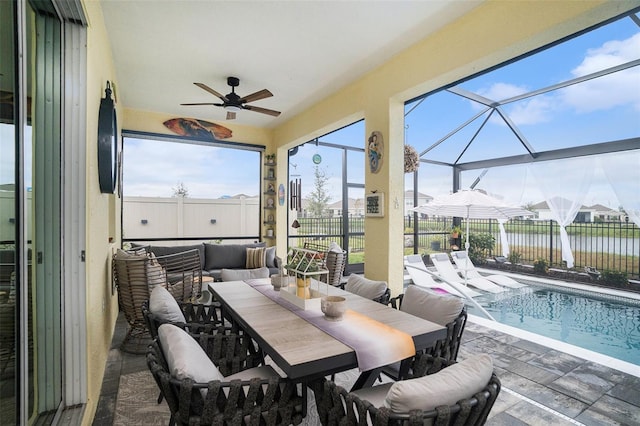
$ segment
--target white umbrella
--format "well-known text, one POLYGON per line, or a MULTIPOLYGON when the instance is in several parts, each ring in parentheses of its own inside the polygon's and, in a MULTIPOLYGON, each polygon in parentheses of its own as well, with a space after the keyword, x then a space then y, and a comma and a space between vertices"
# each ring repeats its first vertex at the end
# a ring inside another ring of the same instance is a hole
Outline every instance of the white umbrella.
MULTIPOLYGON (((488 195, 478 190, 461 190, 455 193, 447 195, 434 197, 431 201, 425 204, 415 207, 409 210, 429 215, 441 216, 462 217, 466 218, 466 238, 465 247, 468 256, 469 242, 469 219, 508 219, 518 216, 530 216, 534 214, 529 211, 509 204, 497 198, 488 195)), ((465 283, 467 278, 465 269, 465 283)))

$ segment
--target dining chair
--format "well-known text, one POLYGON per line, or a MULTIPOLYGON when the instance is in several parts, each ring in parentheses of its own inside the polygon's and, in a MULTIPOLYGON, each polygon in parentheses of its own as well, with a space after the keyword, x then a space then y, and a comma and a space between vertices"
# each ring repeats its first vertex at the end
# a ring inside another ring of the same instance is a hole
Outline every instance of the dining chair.
POLYGON ((174 324, 183 329, 188 330, 192 333, 201 332, 212 334, 219 331, 220 326, 224 328, 225 324, 217 305, 186 302, 178 302, 163 286, 158 286, 152 290, 149 300, 143 302, 142 307, 142 311, 144 319, 152 338, 156 338, 158 328, 161 324, 168 323, 174 324))
POLYGON ((325 265, 328 271, 328 277, 320 276, 321 281, 326 281, 329 285, 336 286, 340 286, 347 261, 347 252, 340 247, 333 241, 328 247, 314 242, 307 241, 303 244, 305 249, 315 250, 322 253, 325 265))
POLYGON ((379 281, 371 280, 356 274, 350 274, 347 281, 341 288, 347 291, 383 304, 388 304, 390 299, 390 291, 386 282, 384 281, 379 281))
MULTIPOLYGON (((423 352, 435 357, 441 357, 449 361, 455 361, 457 357, 463 332, 467 321, 467 314, 464 302, 461 298, 452 295, 442 294, 414 285, 409 285, 403 294, 391 299, 389 303, 392 307, 446 327, 448 336, 435 342, 432 346, 423 352)), ((382 372, 387 376, 395 380, 400 380, 400 363, 394 363, 383 368, 382 372)))
MULTIPOLYGON (((171 324, 162 324, 158 331, 158 337, 147 349, 147 364, 171 412, 170 425, 197 425, 250 424, 281 425, 301 424, 304 405, 295 383, 280 376, 271 366, 264 366, 241 369, 234 373, 245 361, 235 353, 237 339, 243 336, 221 334, 209 335, 202 333, 197 341, 183 330, 171 324), (209 351, 216 351, 226 358, 212 361, 209 351)), ((239 355, 245 355, 241 347, 239 355)))
POLYGON ((330 380, 322 378, 312 383, 319 419, 323 426, 366 424, 381 426, 385 425, 420 426, 427 424, 448 425, 484 425, 500 391, 501 383, 494 371, 491 357, 486 354, 476 355, 460 362, 451 361, 425 354, 417 354, 413 360, 412 366, 413 376, 401 381, 379 385, 350 392, 330 380))

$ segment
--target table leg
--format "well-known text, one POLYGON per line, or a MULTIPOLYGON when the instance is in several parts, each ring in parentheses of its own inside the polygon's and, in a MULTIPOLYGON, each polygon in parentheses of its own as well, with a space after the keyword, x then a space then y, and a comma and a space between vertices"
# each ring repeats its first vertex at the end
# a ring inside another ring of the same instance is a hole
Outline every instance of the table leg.
POLYGON ((382 367, 374 369, 368 371, 362 372, 356 381, 350 391, 352 391, 372 386, 380 375, 382 371, 382 367))

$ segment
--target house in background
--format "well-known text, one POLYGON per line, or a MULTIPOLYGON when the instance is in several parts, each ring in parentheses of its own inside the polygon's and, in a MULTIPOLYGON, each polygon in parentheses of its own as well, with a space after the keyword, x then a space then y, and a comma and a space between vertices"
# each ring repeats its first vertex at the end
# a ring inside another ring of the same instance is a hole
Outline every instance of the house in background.
POLYGON ((620 211, 609 208, 600 204, 595 204, 589 207, 589 208, 593 210, 593 221, 600 221, 604 222, 611 221, 618 221, 625 220, 626 214, 620 211))
MULTIPOLYGON (((531 206, 530 210, 536 213, 536 219, 543 220, 553 220, 554 218, 546 200, 538 203, 531 206)), ((579 223, 594 222, 594 217, 595 209, 582 205, 579 210, 574 220, 574 223, 579 223)), ((561 201, 568 204, 572 202, 568 200, 563 200, 561 201)))

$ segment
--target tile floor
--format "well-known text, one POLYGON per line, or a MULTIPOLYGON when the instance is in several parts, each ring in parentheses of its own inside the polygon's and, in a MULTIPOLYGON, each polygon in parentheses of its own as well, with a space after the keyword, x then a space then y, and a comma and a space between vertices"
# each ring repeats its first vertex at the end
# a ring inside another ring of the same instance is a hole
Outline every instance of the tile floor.
MULTIPOLYGON (((503 388, 492 410, 487 425, 587 425, 591 426, 612 425, 640 425, 640 378, 530 341, 521 339, 468 321, 458 359, 463 359, 474 353, 485 352, 491 354, 503 388)), ((125 335, 126 324, 121 314, 117 324, 112 347, 108 361, 94 425, 167 425, 170 414, 165 403, 157 404, 158 389, 147 369, 144 355, 134 355, 122 352, 117 348, 125 335)), ((303 425, 314 426, 319 424, 314 413, 314 400, 309 400, 309 416, 304 420, 303 425)), ((346 372, 337 376, 335 380, 346 384, 355 381, 356 372, 346 372)))

